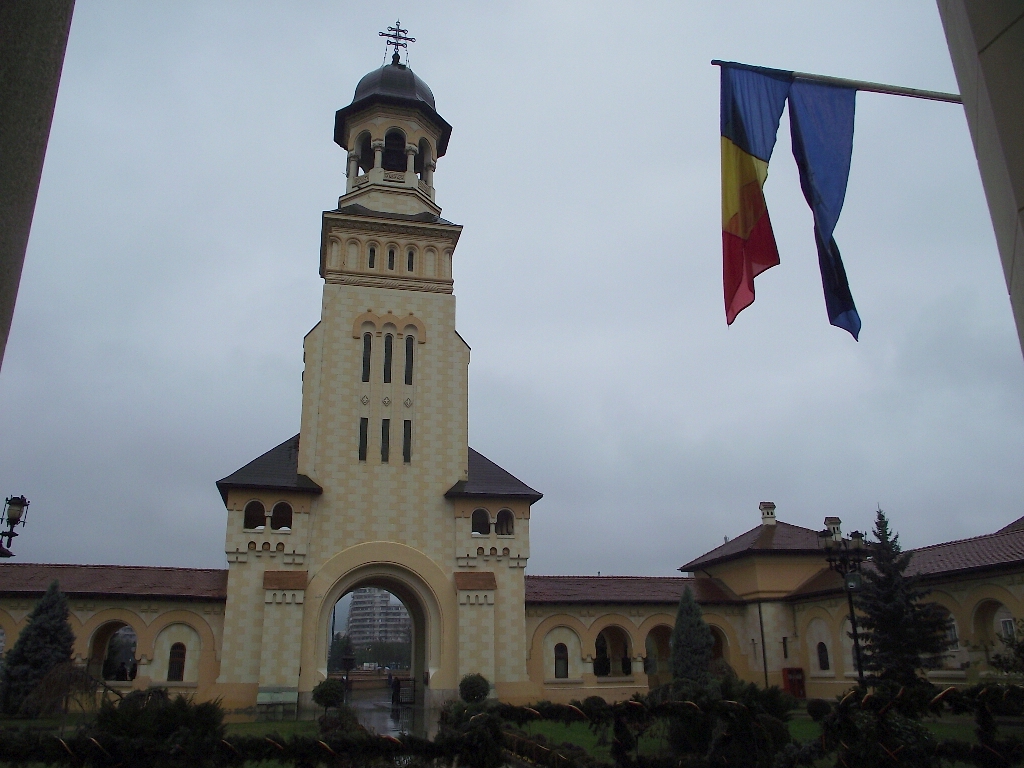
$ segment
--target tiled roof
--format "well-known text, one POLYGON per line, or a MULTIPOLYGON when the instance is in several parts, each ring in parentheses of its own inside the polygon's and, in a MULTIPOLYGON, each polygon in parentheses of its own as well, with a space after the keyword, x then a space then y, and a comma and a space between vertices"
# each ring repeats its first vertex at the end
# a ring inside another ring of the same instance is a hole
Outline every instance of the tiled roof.
POLYGON ((458 482, 445 494, 447 498, 472 496, 525 498, 533 504, 544 496, 530 487, 470 447, 468 453, 468 480, 458 482))
POLYGON ((1020 517, 998 531, 996 533, 1003 533, 1024 530, 1024 517, 1020 517))
POLYGON ((42 595, 52 581, 57 580, 63 593, 69 597, 82 598, 101 598, 118 597, 172 600, 226 601, 228 570, 104 565, 87 565, 0 563, 0 596, 30 597, 42 595))
POLYGON ((306 476, 297 472, 298 462, 299 435, 296 435, 252 461, 216 483, 225 503, 230 488, 244 488, 273 490, 277 489, 318 494, 322 493, 322 488, 306 476))
MULTIPOLYGON (((1009 525, 998 532, 968 539, 942 543, 913 550, 907 573, 920 575, 927 580, 948 578, 954 575, 990 569, 1011 567, 1024 568, 1024 529, 1009 530, 1009 525)), ((807 598, 844 589, 842 580, 834 571, 823 569, 802 584, 788 596, 792 599, 807 598)), ((865 565, 869 570, 872 566, 870 562, 865 565)))
POLYGON ((774 525, 761 525, 750 530, 680 567, 680 571, 691 572, 711 565, 751 554, 803 554, 820 552, 817 531, 779 521, 774 525))
POLYGON ((670 577, 574 576, 538 576, 526 575, 525 580, 526 604, 563 604, 567 603, 600 604, 618 603, 637 604, 662 603, 677 604, 685 586, 690 586, 697 601, 704 604, 739 603, 743 602, 717 580, 706 578, 670 577))
POLYGON ((1008 530, 1004 528, 1000 532, 972 538, 933 545, 913 550, 913 555, 908 571, 926 577, 1012 565, 1024 566, 1024 529, 1008 530))

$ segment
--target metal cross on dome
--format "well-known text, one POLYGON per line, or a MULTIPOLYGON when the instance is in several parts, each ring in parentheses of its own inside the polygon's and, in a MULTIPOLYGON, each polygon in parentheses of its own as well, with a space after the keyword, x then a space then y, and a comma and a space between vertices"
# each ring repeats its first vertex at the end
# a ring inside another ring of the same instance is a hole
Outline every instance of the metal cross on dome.
POLYGON ((399 52, 399 48, 405 48, 408 52, 408 43, 413 42, 417 39, 407 36, 408 30, 400 27, 400 20, 397 20, 394 27, 388 27, 386 32, 378 32, 379 36, 388 38, 386 46, 394 46, 395 50, 394 55, 396 59, 400 56, 399 52))

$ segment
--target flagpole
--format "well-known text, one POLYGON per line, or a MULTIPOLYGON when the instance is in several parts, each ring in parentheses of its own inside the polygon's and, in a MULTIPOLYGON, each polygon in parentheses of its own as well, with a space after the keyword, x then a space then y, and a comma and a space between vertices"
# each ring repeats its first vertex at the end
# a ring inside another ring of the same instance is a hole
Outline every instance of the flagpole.
POLYGON ((776 70, 733 62, 729 62, 718 60, 712 60, 711 65, 716 66, 728 66, 759 71, 778 72, 782 74, 790 74, 794 79, 850 88, 861 91, 903 96, 950 103, 963 104, 961 95, 856 80, 799 72, 792 72, 776 70))

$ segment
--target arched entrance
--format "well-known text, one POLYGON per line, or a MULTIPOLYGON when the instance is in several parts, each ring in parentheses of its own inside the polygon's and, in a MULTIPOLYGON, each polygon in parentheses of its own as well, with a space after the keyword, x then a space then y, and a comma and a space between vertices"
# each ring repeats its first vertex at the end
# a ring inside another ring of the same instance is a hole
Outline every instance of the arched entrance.
POLYGON ((354 569, 343 576, 326 595, 321 610, 321 633, 317 644, 318 666, 322 665, 323 676, 331 674, 328 666, 332 641, 332 628, 337 635, 339 626, 334 607, 344 596, 366 588, 381 590, 394 596, 403 606, 408 616, 408 668, 402 672, 412 683, 414 702, 422 705, 432 675, 441 661, 440 612, 431 588, 413 572, 396 564, 371 564, 354 569))

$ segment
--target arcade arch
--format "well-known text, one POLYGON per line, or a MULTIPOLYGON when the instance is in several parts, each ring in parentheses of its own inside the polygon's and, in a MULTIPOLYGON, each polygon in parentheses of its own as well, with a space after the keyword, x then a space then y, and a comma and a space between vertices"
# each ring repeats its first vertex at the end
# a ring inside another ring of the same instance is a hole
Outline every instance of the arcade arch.
POLYGON ((651 689, 670 683, 672 678, 671 661, 671 648, 670 644, 672 628, 666 625, 659 625, 652 628, 647 634, 645 644, 644 670, 648 676, 648 684, 651 689))

